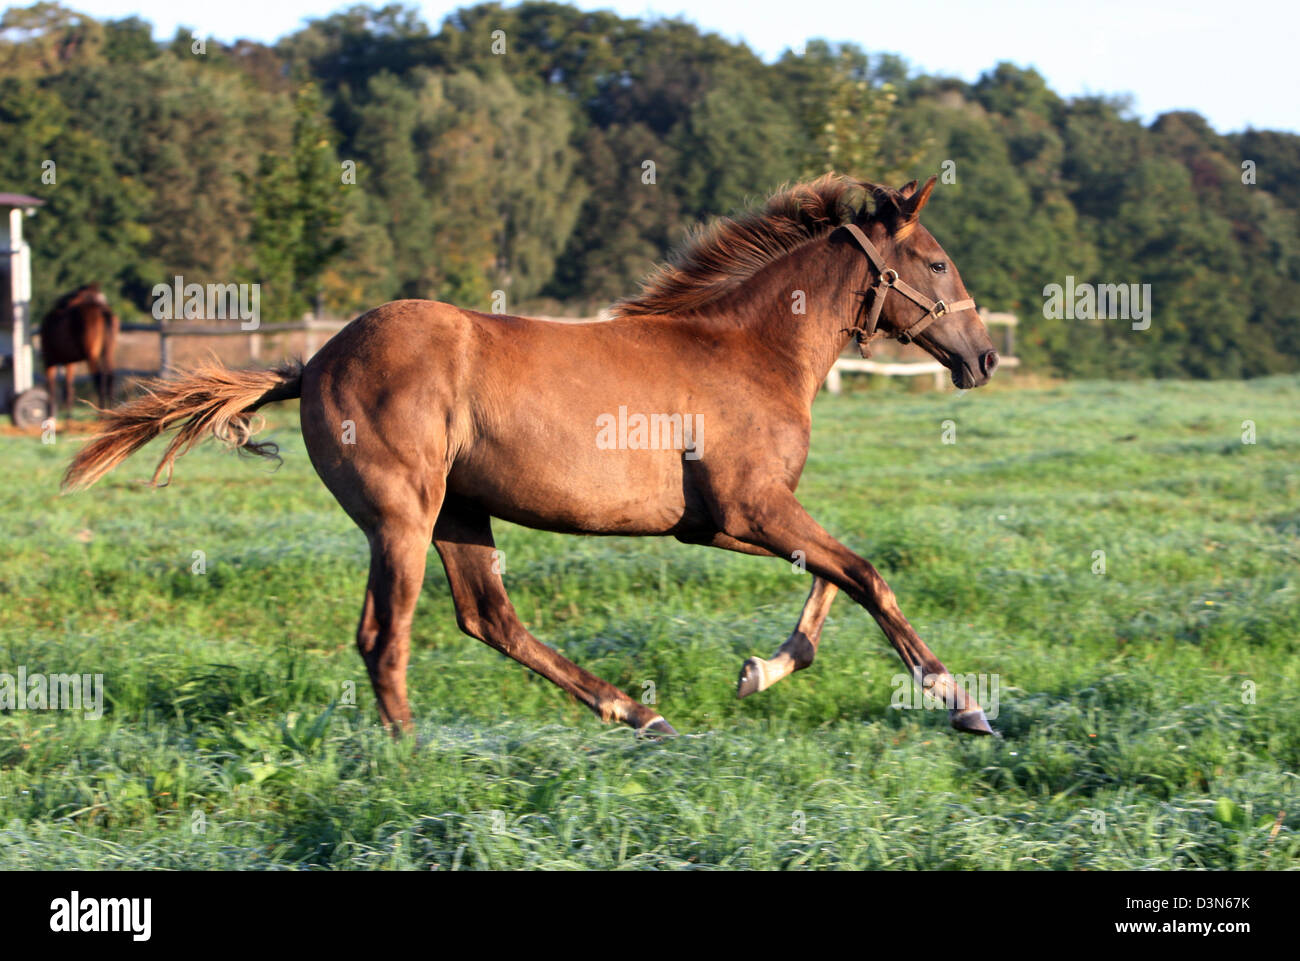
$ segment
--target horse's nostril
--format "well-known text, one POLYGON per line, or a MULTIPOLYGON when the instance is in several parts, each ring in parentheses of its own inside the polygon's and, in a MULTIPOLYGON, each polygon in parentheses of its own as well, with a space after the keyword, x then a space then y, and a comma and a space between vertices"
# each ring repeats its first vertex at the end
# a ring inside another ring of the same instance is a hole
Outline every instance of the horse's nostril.
POLYGON ((991 350, 980 357, 980 366, 985 376, 991 376, 999 363, 999 356, 995 350, 991 350))

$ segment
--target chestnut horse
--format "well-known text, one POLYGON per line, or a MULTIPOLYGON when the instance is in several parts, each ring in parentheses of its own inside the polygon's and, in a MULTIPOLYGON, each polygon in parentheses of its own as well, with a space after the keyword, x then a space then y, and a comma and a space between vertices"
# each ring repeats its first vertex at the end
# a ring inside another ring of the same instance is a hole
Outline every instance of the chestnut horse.
POLYGON ((120 319, 111 311, 106 298, 97 284, 88 284, 60 297, 43 318, 40 329, 41 347, 52 414, 57 414, 59 409, 57 394, 57 367, 64 366, 66 406, 71 410, 75 402, 74 367, 77 362, 85 360, 95 381, 99 408, 106 409, 111 405, 114 375, 114 354, 120 319))
POLYGON ((356 639, 384 720, 397 733, 412 722, 405 684, 412 622, 431 540, 445 568, 460 628, 557 684, 600 716, 654 736, 676 733, 656 711, 584 670, 535 638, 518 619, 495 563, 491 518, 571 534, 657 535, 749 554, 802 559, 815 580, 796 629, 772 659, 750 658, 741 673, 741 697, 811 664, 830 603, 841 589, 870 612, 913 676, 962 732, 991 733, 985 714, 918 636, 875 567, 823 530, 794 496, 808 451, 812 402, 832 364, 852 337, 894 336, 914 341, 945 365, 960 389, 986 384, 999 359, 958 273, 938 242, 917 220, 936 182, 894 190, 831 175, 781 191, 760 209, 701 231, 607 322, 569 324, 481 313, 441 303, 406 299, 379 306, 353 321, 307 363, 268 371, 235 371, 213 364, 149 386, 149 394, 119 407, 69 465, 64 489, 85 488, 164 430, 178 428, 152 478, 167 483, 174 459, 209 433, 250 452, 275 458, 274 444, 253 442, 254 411, 274 401, 301 397, 300 424, 314 470, 369 540, 372 560, 356 639))

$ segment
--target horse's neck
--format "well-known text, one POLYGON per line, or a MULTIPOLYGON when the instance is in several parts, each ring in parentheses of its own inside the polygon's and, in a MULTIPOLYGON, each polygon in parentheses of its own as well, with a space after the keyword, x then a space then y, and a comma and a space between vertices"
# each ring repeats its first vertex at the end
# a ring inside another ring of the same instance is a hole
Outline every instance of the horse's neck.
POLYGON ((708 313, 753 331, 754 350, 770 352, 778 358, 777 368, 788 370, 811 402, 849 338, 848 330, 855 320, 857 297, 854 286, 861 286, 853 261, 822 239, 811 242, 772 262, 735 290, 711 305, 708 313))

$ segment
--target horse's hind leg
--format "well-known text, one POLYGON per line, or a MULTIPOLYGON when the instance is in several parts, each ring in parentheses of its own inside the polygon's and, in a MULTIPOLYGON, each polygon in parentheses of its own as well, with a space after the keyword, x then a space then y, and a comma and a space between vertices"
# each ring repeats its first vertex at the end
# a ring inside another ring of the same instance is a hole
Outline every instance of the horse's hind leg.
POLYGON ((50 408, 50 416, 57 418, 60 412, 59 400, 57 390, 57 380, 58 366, 51 365, 46 367, 45 375, 50 408))
POLYGON ((96 397, 98 405, 101 409, 105 407, 105 394, 102 368, 98 360, 92 358, 87 361, 88 370, 96 393, 96 397))
POLYGON ((100 359, 103 381, 100 405, 102 409, 108 410, 113 404, 115 380, 115 350, 118 327, 118 319, 110 314, 109 323, 105 343, 101 351, 100 359))
POLYGON ((770 660, 752 656, 742 665, 736 696, 741 698, 766 689, 795 671, 801 670, 811 665, 816 655, 824 622, 839 588, 823 578, 816 576, 795 629, 770 660))
POLYGON ((396 734, 409 727, 412 719, 407 693, 406 674, 410 648, 410 630, 417 599, 423 583, 430 531, 424 524, 386 517, 375 530, 368 532, 371 549, 371 563, 365 598, 356 638, 358 649, 367 668, 383 722, 396 734))
POLYGON ((600 716, 603 721, 618 720, 644 733, 671 735, 676 733, 658 713, 639 703, 609 683, 582 669, 531 635, 518 618, 504 588, 497 564, 489 517, 476 507, 445 504, 434 530, 434 543, 444 564, 461 629, 469 635, 483 641, 561 687, 600 716))
POLYGON ((115 368, 113 356, 111 351, 103 362, 102 372, 103 384, 101 402, 101 407, 106 410, 112 407, 114 398, 115 376, 115 368))
POLYGON ((101 410, 108 410, 111 405, 113 377, 112 362, 101 357, 98 361, 93 360, 88 363, 96 388, 98 405, 101 410))

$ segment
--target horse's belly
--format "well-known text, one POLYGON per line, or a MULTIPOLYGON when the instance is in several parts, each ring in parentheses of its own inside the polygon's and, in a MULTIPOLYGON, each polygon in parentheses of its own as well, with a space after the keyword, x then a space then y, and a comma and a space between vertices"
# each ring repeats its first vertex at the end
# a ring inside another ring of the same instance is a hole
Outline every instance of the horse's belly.
POLYGON ((493 515, 526 526, 573 533, 666 534, 678 527, 687 511, 682 451, 627 449, 597 449, 589 443, 578 445, 553 444, 541 446, 494 443, 480 446, 457 461, 448 477, 448 492, 480 504, 493 515))

